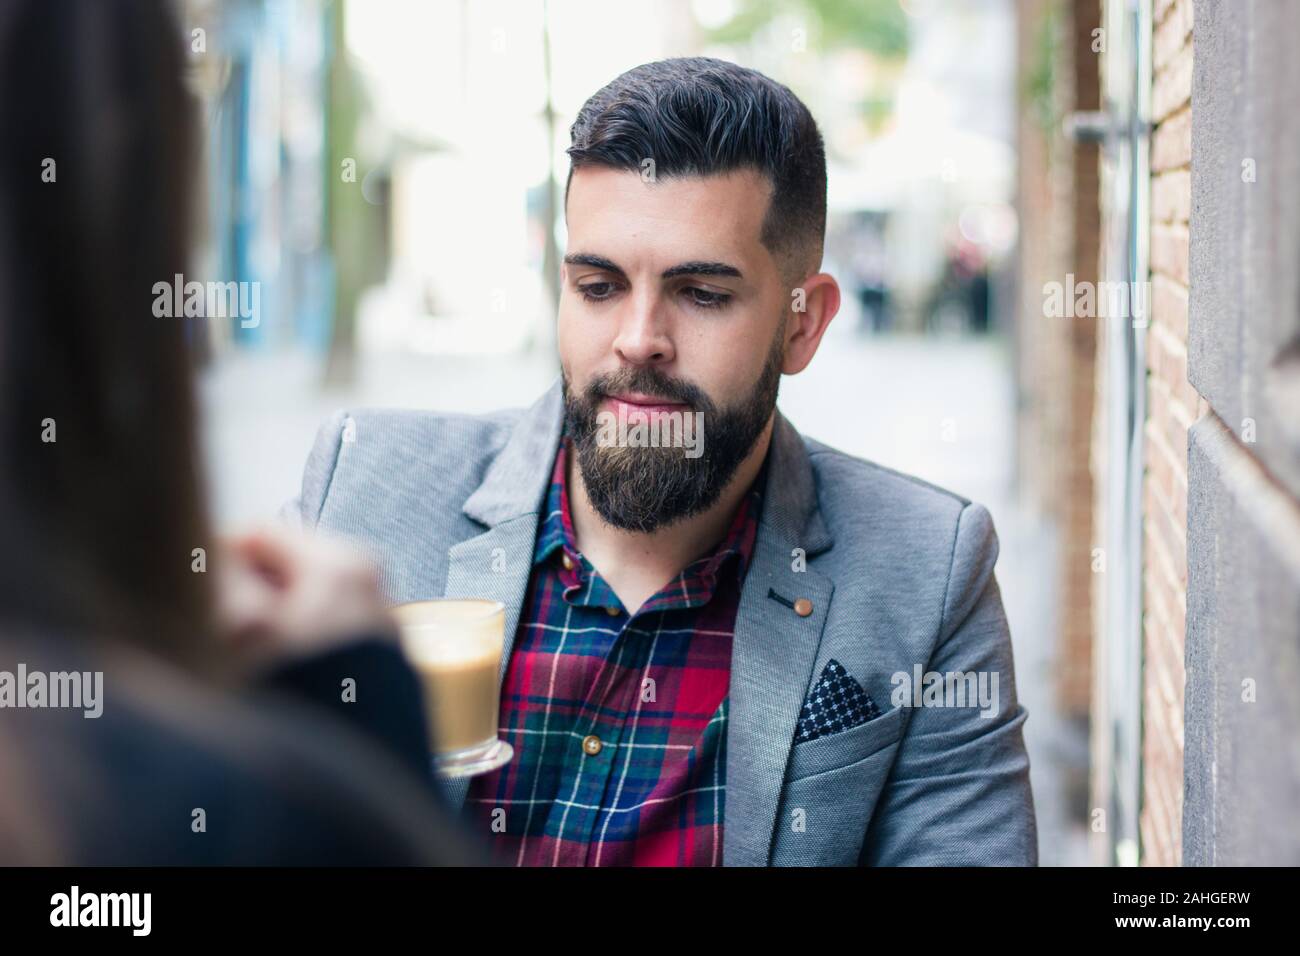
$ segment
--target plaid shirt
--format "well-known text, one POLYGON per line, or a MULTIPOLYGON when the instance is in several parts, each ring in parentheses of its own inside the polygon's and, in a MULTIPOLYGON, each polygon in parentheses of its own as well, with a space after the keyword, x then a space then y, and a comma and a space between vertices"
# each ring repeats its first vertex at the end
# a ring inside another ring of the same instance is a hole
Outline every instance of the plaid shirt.
POLYGON ((713 553, 690 564, 629 617, 616 594, 576 547, 565 485, 567 440, 557 451, 544 519, 538 531, 529 588, 501 691, 500 734, 515 747, 515 759, 498 770, 473 778, 466 800, 466 813, 511 864, 549 866, 722 865, 728 691, 734 623, 761 510, 762 475, 743 500, 722 543, 713 553))

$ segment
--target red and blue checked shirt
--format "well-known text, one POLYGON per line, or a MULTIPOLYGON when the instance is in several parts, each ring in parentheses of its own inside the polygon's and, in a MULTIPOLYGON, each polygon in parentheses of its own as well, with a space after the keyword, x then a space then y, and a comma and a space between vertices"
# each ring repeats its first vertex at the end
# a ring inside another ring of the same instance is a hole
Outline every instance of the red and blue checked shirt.
POLYGON ((761 511, 762 474, 743 500, 726 536, 713 553, 690 564, 629 617, 615 593, 576 547, 564 479, 567 442, 561 441, 537 538, 529 587, 501 692, 500 735, 514 746, 515 758, 499 770, 473 778, 466 799, 466 814, 509 864, 536 866, 722 866, 728 692, 734 622, 761 511))

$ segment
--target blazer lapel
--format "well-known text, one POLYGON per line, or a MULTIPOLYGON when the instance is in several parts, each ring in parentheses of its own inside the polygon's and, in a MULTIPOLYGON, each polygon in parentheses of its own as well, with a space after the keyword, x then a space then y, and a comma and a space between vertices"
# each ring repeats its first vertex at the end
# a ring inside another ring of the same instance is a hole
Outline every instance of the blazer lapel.
POLYGON ((779 411, 773 431, 765 505, 755 544, 754 556, 745 580, 735 626, 729 692, 723 861, 726 866, 768 866, 780 795, 800 709, 811 678, 832 595, 834 583, 798 560, 800 548, 805 558, 829 549, 832 540, 817 508, 815 486, 810 463, 801 438, 779 411), (802 598, 811 603, 811 613, 802 617, 788 605, 802 598))

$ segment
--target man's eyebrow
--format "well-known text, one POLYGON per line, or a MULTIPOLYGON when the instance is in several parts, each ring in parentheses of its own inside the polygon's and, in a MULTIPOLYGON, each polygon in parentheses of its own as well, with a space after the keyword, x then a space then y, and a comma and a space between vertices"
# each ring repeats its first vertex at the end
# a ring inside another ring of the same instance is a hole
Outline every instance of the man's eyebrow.
POLYGON ((662 273, 661 278, 668 279, 683 275, 724 276, 743 278, 742 274, 739 269, 727 263, 702 261, 689 261, 672 267, 662 273))
MULTIPOLYGON (((681 276, 697 275, 702 276, 723 276, 743 278, 741 271, 728 263, 712 261, 688 261, 668 268, 661 275, 661 279, 669 279, 681 276)), ((626 279, 626 273, 612 261, 602 256, 585 253, 575 253, 564 256, 564 263, 572 265, 586 265, 610 272, 626 279)))
POLYGON ((602 256, 584 253, 575 253, 564 256, 564 263, 571 265, 587 265, 616 274, 626 279, 626 273, 612 261, 602 256))

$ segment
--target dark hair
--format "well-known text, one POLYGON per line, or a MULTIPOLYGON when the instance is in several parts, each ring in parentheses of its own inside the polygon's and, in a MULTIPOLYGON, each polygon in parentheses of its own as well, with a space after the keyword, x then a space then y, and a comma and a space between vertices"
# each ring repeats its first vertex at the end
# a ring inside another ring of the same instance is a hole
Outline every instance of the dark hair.
POLYGON ((146 0, 23 0, 0 7, 0 296, 0 624, 129 639, 176 661, 201 652, 212 619, 208 576, 191 570, 193 548, 210 549, 194 432, 195 406, 185 323, 202 322, 153 315, 153 285, 185 270, 197 143, 196 112, 184 86, 185 52, 168 4, 146 0))
POLYGON ((772 195, 760 239, 789 272, 820 267, 825 233, 827 180, 823 140, 809 109, 787 88, 754 70, 711 57, 673 58, 642 65, 621 74, 586 101, 571 128, 569 183, 574 169, 590 164, 638 171, 646 159, 654 160, 654 177, 705 176, 751 167, 772 182, 772 195))

